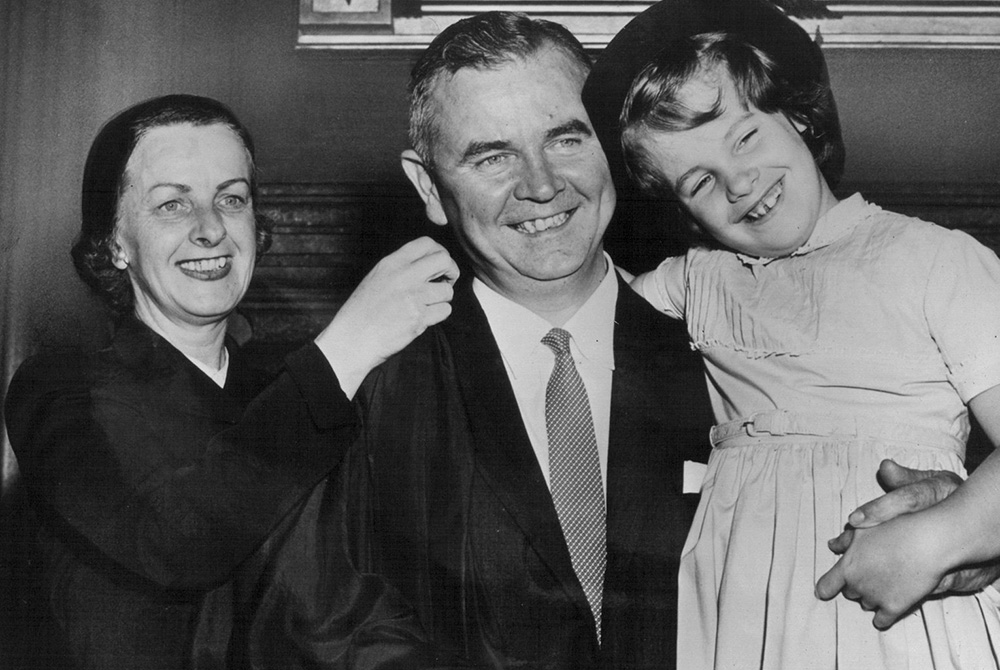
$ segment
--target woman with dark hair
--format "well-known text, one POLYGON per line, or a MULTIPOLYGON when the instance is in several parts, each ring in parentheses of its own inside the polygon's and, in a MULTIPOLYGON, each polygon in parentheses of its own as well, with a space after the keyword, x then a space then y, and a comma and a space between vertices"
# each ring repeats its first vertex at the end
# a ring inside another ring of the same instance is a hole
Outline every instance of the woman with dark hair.
MULTIPOLYGON (((288 357, 281 372, 267 384, 254 374, 226 334, 227 320, 247 290, 257 257, 267 249, 270 230, 255 212, 254 148, 248 131, 226 106, 207 98, 171 94, 126 109, 103 127, 93 144, 84 171, 82 233, 72 252, 79 275, 105 299, 118 320, 112 344, 102 351, 51 353, 28 360, 15 375, 6 401, 6 422, 23 478, 15 531, 14 631, 4 630, 14 668, 167 668, 222 667, 231 661, 229 646, 249 581, 233 582, 238 570, 292 514, 306 494, 337 466, 357 427, 350 400, 365 374, 431 324, 446 318, 457 268, 442 247, 427 239, 413 241, 378 264, 316 340, 288 357)), ((383 586, 355 573, 346 556, 329 579, 334 598, 343 590, 347 631, 362 624, 397 629, 396 639, 419 639, 419 630, 383 586)), ((329 665, 351 656, 349 635, 343 647, 329 649, 329 665)))

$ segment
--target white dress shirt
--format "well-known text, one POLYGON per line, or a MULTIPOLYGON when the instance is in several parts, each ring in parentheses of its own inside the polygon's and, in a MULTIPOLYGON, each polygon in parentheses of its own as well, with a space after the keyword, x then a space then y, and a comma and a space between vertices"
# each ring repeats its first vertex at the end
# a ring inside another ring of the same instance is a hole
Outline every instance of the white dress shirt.
MULTIPOLYGON (((549 486, 548 445, 545 417, 545 391, 555 360, 554 352, 540 341, 553 327, 548 321, 491 289, 478 279, 473 279, 473 290, 485 313, 500 350, 524 423, 540 467, 549 486)), ((570 348, 579 373, 586 388, 593 418, 602 474, 602 484, 606 490, 612 375, 614 368, 614 318, 617 299, 617 279, 611 259, 605 254, 608 270, 602 282, 582 307, 561 327, 571 334, 570 348)))
POLYGON ((193 364, 201 370, 215 383, 221 388, 224 388, 227 378, 229 363, 229 357, 227 348, 223 347, 223 362, 220 368, 216 370, 201 362, 184 354, 193 364))

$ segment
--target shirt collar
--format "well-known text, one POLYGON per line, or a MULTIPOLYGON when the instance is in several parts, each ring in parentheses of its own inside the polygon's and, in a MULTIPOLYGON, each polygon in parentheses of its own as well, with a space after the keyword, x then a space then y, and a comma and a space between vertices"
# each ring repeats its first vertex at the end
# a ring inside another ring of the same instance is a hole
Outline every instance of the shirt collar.
MULTIPOLYGON (((867 204, 858 192, 849 197, 840 201, 818 220, 808 240, 800 247, 790 254, 790 256, 799 256, 827 246, 849 234, 864 218, 863 211, 867 204)), ((738 257, 743 264, 751 267, 770 263, 776 259, 767 257, 756 257, 738 253, 738 257)))
POLYGON ((229 363, 229 354, 227 348, 223 346, 222 356, 223 360, 222 364, 218 370, 213 369, 200 361, 186 356, 191 362, 203 372, 215 383, 221 388, 225 388, 225 384, 227 379, 229 363))
MULTIPOLYGON (((540 357, 550 351, 540 340, 553 326, 537 314, 499 294, 475 277, 472 283, 474 292, 485 313, 506 365, 515 379, 537 372, 540 357)), ((561 327, 570 333, 577 353, 586 360, 609 369, 614 370, 614 352, 613 348, 614 318, 617 299, 617 277, 611 258, 605 253, 608 271, 596 290, 572 317, 561 327)))

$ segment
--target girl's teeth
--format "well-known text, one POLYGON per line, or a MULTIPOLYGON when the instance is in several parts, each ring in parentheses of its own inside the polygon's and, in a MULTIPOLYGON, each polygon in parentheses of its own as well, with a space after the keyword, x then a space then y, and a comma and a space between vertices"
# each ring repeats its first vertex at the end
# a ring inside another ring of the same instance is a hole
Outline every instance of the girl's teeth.
POLYGON ((782 192, 782 185, 779 181, 754 209, 748 212, 747 218, 754 221, 766 215, 776 203, 782 192))

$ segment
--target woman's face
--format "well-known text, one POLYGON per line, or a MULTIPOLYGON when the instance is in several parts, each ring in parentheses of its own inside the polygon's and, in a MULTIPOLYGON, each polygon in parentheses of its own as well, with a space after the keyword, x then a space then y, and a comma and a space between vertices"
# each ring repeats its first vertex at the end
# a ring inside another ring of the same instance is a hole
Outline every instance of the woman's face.
POLYGON ((171 327, 205 326, 220 323, 236 307, 248 288, 255 262, 255 224, 251 194, 251 159, 239 137, 223 124, 200 126, 180 124, 153 128, 140 138, 127 164, 124 179, 125 188, 119 202, 116 235, 115 266, 127 270, 134 289, 136 315, 150 326, 171 327))

